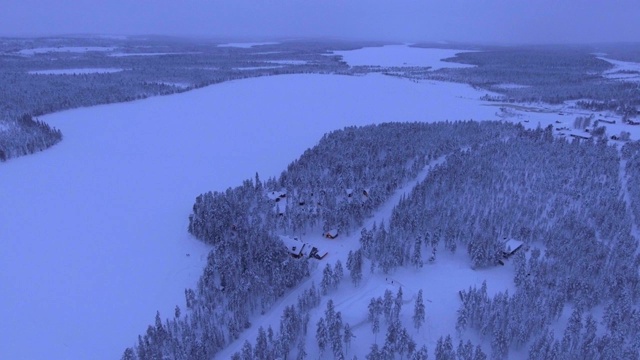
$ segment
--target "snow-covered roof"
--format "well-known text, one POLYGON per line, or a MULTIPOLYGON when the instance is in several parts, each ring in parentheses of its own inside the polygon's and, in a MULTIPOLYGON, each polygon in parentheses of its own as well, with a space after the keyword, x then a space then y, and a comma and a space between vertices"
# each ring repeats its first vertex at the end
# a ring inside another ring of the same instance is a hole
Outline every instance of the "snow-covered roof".
POLYGON ((334 238, 338 236, 338 230, 336 229, 332 229, 326 232, 325 231, 325 236, 329 237, 334 238))
POLYGON ((292 238, 288 236, 280 236, 280 237, 290 253, 297 256, 302 255, 303 250, 304 250, 306 244, 300 241, 296 238, 292 238))
POLYGON ((517 240, 513 239, 509 239, 504 242, 504 252, 508 253, 512 253, 521 247, 524 243, 524 242, 517 240))

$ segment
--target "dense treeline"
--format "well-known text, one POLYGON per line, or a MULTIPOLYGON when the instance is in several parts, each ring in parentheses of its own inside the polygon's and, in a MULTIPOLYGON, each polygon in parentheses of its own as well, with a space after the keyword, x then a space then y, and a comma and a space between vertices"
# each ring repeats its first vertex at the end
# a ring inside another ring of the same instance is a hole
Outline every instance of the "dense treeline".
POLYGON ((494 122, 478 122, 468 121, 453 123, 392 123, 359 127, 351 127, 329 133, 322 138, 318 145, 308 150, 297 160, 290 164, 278 179, 268 179, 263 185, 257 177, 255 183, 256 189, 263 189, 264 194, 228 190, 223 193, 206 193, 197 197, 190 220, 189 231, 197 237, 215 245, 221 235, 232 233, 234 228, 245 226, 253 221, 261 221, 281 231, 296 234, 320 226, 325 231, 332 229, 348 232, 360 223, 405 181, 415 177, 430 161, 464 146, 470 146, 517 133, 519 126, 494 122), (285 200, 270 203, 265 194, 281 194, 285 200), (260 211, 260 216, 249 216, 250 211, 260 211))
POLYGON ((626 143, 622 150, 622 156, 625 173, 625 178, 627 186, 629 199, 632 211, 636 224, 640 224, 640 141, 626 143))
MULTIPOLYGON (((446 162, 435 169, 394 210, 388 225, 381 225, 371 231, 364 230, 361 238, 364 254, 386 273, 399 266, 418 266, 424 246, 435 257, 437 247, 455 251, 461 246, 467 251, 472 267, 496 266, 503 259, 504 239, 519 239, 534 248, 526 257, 522 250, 514 258, 516 293, 499 293, 492 298, 487 295, 485 286, 461 291, 462 304, 458 313, 457 329, 473 329, 490 341, 493 358, 507 358, 510 348, 529 346, 531 359, 550 358, 556 340, 561 354, 578 358, 595 358, 588 354, 596 354, 601 358, 621 358, 625 356, 640 356, 638 342, 640 311, 640 258, 637 241, 632 232, 633 221, 624 199, 625 193, 620 181, 620 156, 617 147, 607 145, 606 140, 574 142, 553 138, 551 128, 521 132, 516 136, 462 150, 448 156, 446 162), (555 322, 567 304, 577 312, 573 324, 568 327, 563 338, 553 339, 548 326, 555 322), (600 336, 592 337, 594 322, 587 314, 597 306, 605 308, 600 336), (581 333, 583 320, 589 325, 587 333, 581 333)), ((638 193, 637 178, 637 147, 622 151, 630 157, 626 165, 631 203, 637 208, 638 193)))
POLYGON ((0 162, 14 157, 31 154, 40 151, 52 146, 62 140, 62 135, 59 129, 51 128, 48 124, 33 118, 31 115, 22 115, 14 122, 0 123, 0 162))
POLYGON ((588 47, 553 46, 521 47, 494 47, 474 52, 462 52, 447 60, 476 66, 467 68, 446 68, 431 72, 418 73, 414 77, 467 83, 503 95, 498 97, 486 96, 487 100, 514 102, 542 102, 558 104, 568 100, 588 99, 577 104, 591 110, 600 109, 614 111, 623 116, 632 117, 639 115, 637 109, 640 104, 640 90, 636 84, 603 78, 602 73, 612 68, 611 64, 604 60, 599 59, 592 53, 597 50, 588 47))

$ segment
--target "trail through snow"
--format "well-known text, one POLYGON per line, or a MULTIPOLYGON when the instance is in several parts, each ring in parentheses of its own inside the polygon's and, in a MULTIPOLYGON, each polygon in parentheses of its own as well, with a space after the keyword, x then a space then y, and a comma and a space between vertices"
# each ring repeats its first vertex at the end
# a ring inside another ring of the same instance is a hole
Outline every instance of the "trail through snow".
MULTIPOLYGON (((349 323, 356 336, 351 345, 347 358, 355 355, 363 359, 376 339, 367 320, 367 307, 371 298, 382 296, 387 288, 395 294, 402 286, 404 303, 401 316, 402 322, 419 344, 426 344, 432 352, 439 336, 448 334, 455 335, 456 312, 459 305, 458 291, 465 289, 472 285, 480 286, 483 281, 487 280, 490 295, 498 291, 513 290, 513 268, 509 262, 503 267, 480 270, 472 270, 467 256, 462 248, 454 255, 439 249, 438 259, 434 265, 426 265, 421 269, 401 268, 390 274, 384 275, 378 269, 374 274, 370 273, 370 263, 366 258, 363 267, 363 278, 358 287, 354 287, 345 267, 345 276, 337 290, 331 291, 327 296, 323 296, 320 306, 312 312, 306 343, 306 351, 314 357, 320 353, 315 340, 315 331, 316 323, 323 314, 328 300, 332 298, 336 311, 341 311, 344 323, 349 323), (420 331, 416 331, 412 324, 413 306, 417 293, 422 288, 427 314, 426 323, 420 331)), ((310 278, 304 281, 292 290, 265 314, 253 318, 252 327, 242 333, 239 338, 222 351, 216 355, 216 359, 228 359, 236 352, 240 351, 245 340, 254 344, 260 325, 265 329, 270 325, 277 332, 281 315, 285 307, 296 304, 298 296, 314 282, 318 288, 322 278, 322 271, 327 261, 333 265, 338 259, 345 266, 349 251, 359 249, 360 232, 347 236, 340 236, 333 240, 324 239, 329 255, 312 269, 310 278)), ((444 156, 433 161, 414 179, 406 183, 400 188, 365 222, 364 227, 370 228, 375 224, 386 223, 391 216, 393 209, 403 196, 408 196, 413 188, 427 177, 430 169, 446 160, 444 156)), ((381 321, 381 330, 377 337, 377 341, 380 346, 387 326, 381 321)), ((333 356, 327 353, 319 357, 329 359, 333 356)), ((293 348, 292 357, 297 352, 293 348)))

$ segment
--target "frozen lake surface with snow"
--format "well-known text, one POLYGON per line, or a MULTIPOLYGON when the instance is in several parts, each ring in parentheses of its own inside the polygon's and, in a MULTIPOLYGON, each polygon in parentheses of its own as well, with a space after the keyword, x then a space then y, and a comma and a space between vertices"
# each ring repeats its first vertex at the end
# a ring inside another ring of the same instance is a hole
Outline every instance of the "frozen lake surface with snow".
POLYGON ((453 68, 474 67, 472 65, 443 61, 441 60, 454 57, 457 53, 468 52, 464 50, 460 50, 429 48, 429 49, 406 46, 407 45, 388 45, 381 47, 369 47, 351 51, 335 51, 334 54, 343 56, 343 58, 350 66, 374 66, 395 67, 428 66, 435 70, 442 68, 453 68))
MULTIPOLYGON (((184 288, 195 286, 210 249, 187 234, 188 217, 196 195, 211 190, 221 191, 259 173, 261 178, 276 176, 308 148, 316 144, 324 133, 347 126, 395 121, 498 120, 497 108, 477 99, 486 93, 461 84, 426 81, 415 82, 379 74, 362 76, 308 75, 273 76, 228 82, 180 94, 127 103, 77 109, 44 116, 40 119, 62 130, 65 140, 45 152, 8 161, 0 169, 0 203, 12 205, 0 207, 0 239, 4 240, 0 258, 0 337, 4 338, 0 358, 51 359, 118 359, 125 347, 132 346, 159 310, 163 317, 172 316, 176 304, 184 309, 184 288)), ((464 66, 439 60, 453 55, 460 50, 420 49, 397 45, 338 53, 351 65, 413 66, 464 66)), ((478 283, 471 271, 452 262, 435 273, 463 277, 463 284, 478 283)), ((523 114, 531 118, 530 126, 551 124, 558 116, 551 112, 523 114)), ((366 283, 367 296, 381 295, 379 283, 366 283)), ((435 328, 424 338, 431 343, 439 330, 435 328)), ((345 314, 349 299, 343 299, 338 306, 345 314)), ((407 284, 409 298, 419 285, 407 284)), ((430 294, 424 284, 427 299, 440 295, 430 294)), ((432 283, 447 287, 448 280, 432 283)), ((443 304, 452 297, 444 293, 443 304)), ((274 310, 276 320, 281 312, 274 310)))

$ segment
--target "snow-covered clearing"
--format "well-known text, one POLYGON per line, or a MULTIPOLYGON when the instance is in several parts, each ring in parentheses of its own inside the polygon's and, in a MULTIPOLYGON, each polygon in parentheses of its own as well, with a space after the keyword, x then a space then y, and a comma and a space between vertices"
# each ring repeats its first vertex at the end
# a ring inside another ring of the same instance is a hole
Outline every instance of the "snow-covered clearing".
POLYGON ((280 44, 277 42, 239 42, 235 43, 229 43, 216 45, 219 47, 229 47, 246 48, 246 49, 258 46, 267 45, 273 45, 280 44))
POLYGON ((270 63, 284 65, 304 65, 308 64, 308 62, 303 60, 275 60, 271 61, 267 61, 270 63))
POLYGON ((160 56, 177 55, 181 55, 200 54, 200 52, 142 52, 138 53, 115 53, 109 54, 109 56, 114 57, 123 57, 144 56, 160 56))
POLYGON ((466 52, 465 50, 456 50, 431 48, 427 49, 410 47, 405 45, 389 45, 381 47, 369 47, 351 51, 335 51, 333 54, 342 56, 347 63, 352 66, 369 66, 377 65, 385 67, 406 67, 415 66, 430 67, 434 70, 442 68, 451 68, 472 67, 472 65, 441 61, 443 59, 454 57, 457 53, 466 52))
POLYGON ((76 68, 74 69, 59 69, 39 70, 29 71, 28 74, 41 75, 70 75, 93 74, 99 74, 114 73, 123 71, 125 69, 117 68, 76 68))
POLYGON ((531 87, 527 85, 516 84, 510 83, 502 83, 504 84, 500 84, 496 85, 497 88, 506 89, 519 89, 531 87))
POLYGON ((243 71, 258 70, 278 69, 282 68, 282 66, 278 65, 276 66, 263 66, 245 67, 233 68, 233 70, 243 71))
POLYGON ((29 56, 37 54, 49 53, 62 52, 77 53, 94 52, 109 52, 115 50, 115 47, 107 47, 91 46, 86 47, 43 47, 39 48, 25 49, 18 51, 18 54, 22 55, 29 56))

